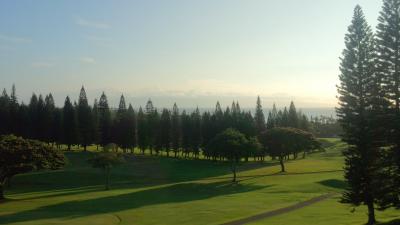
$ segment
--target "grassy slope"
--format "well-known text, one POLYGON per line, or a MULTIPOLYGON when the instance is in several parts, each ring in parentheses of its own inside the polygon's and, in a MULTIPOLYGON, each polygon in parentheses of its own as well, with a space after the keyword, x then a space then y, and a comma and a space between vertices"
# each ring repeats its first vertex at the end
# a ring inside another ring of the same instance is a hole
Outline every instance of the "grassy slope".
MULTIPOLYGON (((126 164, 113 170, 113 190, 103 191, 101 171, 90 168, 85 161, 91 153, 67 153, 71 164, 62 171, 32 173, 16 177, 13 181, 13 187, 6 193, 11 200, 0 204, 0 224, 33 224, 37 225, 54 224, 176 224, 218 224, 290 205, 329 192, 340 192, 344 186, 341 169, 343 160, 340 154, 341 143, 333 139, 328 139, 324 141, 328 148, 327 152, 315 154, 305 159, 287 162, 287 174, 278 174, 279 166, 273 163, 250 163, 242 166, 242 171, 239 175, 241 182, 235 186, 230 183, 229 165, 204 161, 189 161, 166 158, 134 157, 126 164)), ((351 214, 349 206, 340 204, 337 198, 329 200, 283 215, 259 221, 255 224, 343 224, 361 224, 366 220, 365 209, 361 207, 351 214)), ((383 213, 378 213, 378 220, 392 220, 399 212, 388 210, 383 213)))

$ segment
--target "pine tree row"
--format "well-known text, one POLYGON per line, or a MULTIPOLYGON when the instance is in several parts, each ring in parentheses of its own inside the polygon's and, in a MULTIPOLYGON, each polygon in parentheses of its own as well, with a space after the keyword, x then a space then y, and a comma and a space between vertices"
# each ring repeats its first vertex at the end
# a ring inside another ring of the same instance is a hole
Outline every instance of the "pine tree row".
MULTIPOLYGON (((122 94, 117 110, 112 110, 104 93, 100 96, 99 100, 95 100, 93 106, 89 105, 85 90, 82 86, 77 103, 66 97, 63 108, 56 108, 52 94, 43 97, 33 94, 28 105, 18 103, 14 85, 9 97, 5 89, 0 99, 0 117, 1 127, 0 134, 11 133, 28 138, 35 139, 55 144, 59 147, 65 145, 69 151, 72 146, 79 146, 86 150, 89 145, 105 146, 114 143, 126 152, 138 149, 143 155, 146 151, 152 154, 159 154, 163 152, 168 156, 193 157, 198 158, 201 151, 205 157, 215 159, 217 153, 207 151, 204 147, 219 133, 229 128, 234 128, 249 138, 258 136, 268 128, 281 127, 308 128, 308 119, 296 110, 292 101, 289 109, 277 112, 275 105, 266 124, 260 98, 257 99, 256 111, 254 117, 250 111, 242 110, 238 102, 233 102, 231 106, 223 110, 218 101, 213 112, 201 112, 197 107, 192 113, 185 110, 180 111, 177 105, 173 106, 172 110, 166 109, 159 111, 153 105, 151 99, 147 102, 146 106, 135 111, 131 105, 126 104, 124 96, 122 94), (271 121, 273 121, 273 126, 269 126, 271 121)), ((250 153, 247 157, 256 157, 262 159, 267 153, 263 151, 250 153)))

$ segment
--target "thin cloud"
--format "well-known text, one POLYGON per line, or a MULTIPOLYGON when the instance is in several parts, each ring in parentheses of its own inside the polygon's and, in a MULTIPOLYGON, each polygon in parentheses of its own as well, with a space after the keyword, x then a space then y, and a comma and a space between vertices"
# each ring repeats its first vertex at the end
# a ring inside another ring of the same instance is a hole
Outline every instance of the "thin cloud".
POLYGON ((83 37, 84 39, 88 41, 92 44, 98 45, 101 46, 110 46, 112 42, 110 38, 97 36, 89 35, 87 35, 83 37))
POLYGON ((110 42, 111 40, 110 38, 95 36, 91 35, 88 35, 84 36, 85 39, 90 41, 97 42, 110 42))
POLYGON ((0 34, 0 40, 2 41, 14 43, 31 43, 32 41, 31 39, 23 37, 19 37, 11 36, 0 34))
POLYGON ((35 68, 46 68, 53 67, 54 65, 53 63, 47 62, 34 62, 30 64, 32 65, 31 66, 35 68))
POLYGON ((90 57, 82 57, 81 59, 80 57, 80 61, 81 63, 90 64, 95 64, 96 62, 96 60, 94 58, 90 57))
POLYGON ((112 27, 108 24, 102 22, 92 21, 78 17, 75 21, 77 25, 85 27, 87 27, 99 29, 108 29, 112 27))

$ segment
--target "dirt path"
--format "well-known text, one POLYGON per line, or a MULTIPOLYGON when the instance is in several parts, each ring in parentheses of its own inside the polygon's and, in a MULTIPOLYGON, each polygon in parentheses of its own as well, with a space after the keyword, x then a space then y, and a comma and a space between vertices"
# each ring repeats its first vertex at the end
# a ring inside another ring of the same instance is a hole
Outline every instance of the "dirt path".
POLYGON ((297 210, 302 208, 316 203, 324 200, 330 198, 336 194, 337 193, 328 193, 302 202, 286 207, 271 211, 266 212, 252 216, 245 218, 237 220, 222 224, 220 225, 240 225, 256 221, 278 215, 288 213, 292 211, 297 210))

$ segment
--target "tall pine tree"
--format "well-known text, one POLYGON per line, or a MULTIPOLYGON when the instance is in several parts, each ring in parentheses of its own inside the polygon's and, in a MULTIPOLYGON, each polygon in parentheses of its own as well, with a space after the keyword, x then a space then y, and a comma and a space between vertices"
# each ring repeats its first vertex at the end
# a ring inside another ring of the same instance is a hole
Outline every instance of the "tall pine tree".
POLYGON ((91 108, 88 103, 88 101, 84 87, 82 86, 79 97, 78 103, 77 114, 78 118, 79 136, 79 141, 80 145, 82 145, 85 151, 87 150, 87 146, 93 143, 92 140, 93 134, 92 136, 93 124, 93 120, 92 115, 91 108))
POLYGON ((174 156, 177 157, 177 155, 180 149, 181 145, 181 124, 179 111, 178 107, 176 103, 174 103, 172 111, 171 120, 171 147, 174 153, 174 156))
POLYGON ((99 116, 99 130, 100 140, 99 142, 103 147, 108 144, 112 142, 112 135, 111 131, 112 127, 112 122, 111 113, 108 102, 107 97, 104 92, 103 92, 99 100, 98 108, 99 116))
POLYGON ((341 61, 340 69, 341 73, 339 77, 341 83, 338 87, 339 99, 339 107, 336 111, 344 131, 342 138, 349 146, 344 152, 345 160, 345 178, 348 184, 342 198, 342 202, 358 206, 362 204, 367 205, 368 209, 368 224, 375 224, 375 210, 374 205, 379 198, 379 184, 376 182, 378 178, 380 150, 382 143, 379 138, 375 136, 374 115, 371 109, 375 107, 376 102, 371 91, 377 84, 374 79, 375 75, 374 66, 374 49, 373 34, 365 19, 364 15, 360 6, 356 6, 354 10, 354 15, 351 24, 345 37, 345 47, 341 61))
POLYGON ((261 103, 261 100, 259 96, 257 98, 256 109, 254 118, 256 127, 257 135, 261 134, 266 129, 265 118, 261 103))
POLYGON ((68 150, 71 150, 71 145, 75 144, 77 139, 77 127, 76 123, 77 123, 76 115, 74 107, 71 102, 69 97, 67 96, 64 104, 63 111, 63 138, 63 143, 67 145, 68 146, 68 150))
POLYGON ((390 173, 389 175, 392 180, 391 188, 388 189, 387 198, 381 202, 381 206, 384 207, 395 206, 400 207, 400 0, 384 0, 382 10, 378 19, 377 34, 376 33, 377 57, 378 59, 376 63, 379 75, 383 78, 385 94, 387 98, 391 101, 392 105, 389 112, 386 117, 386 120, 381 120, 381 124, 384 121, 389 122, 387 128, 392 131, 389 135, 389 142, 392 147, 390 152, 386 158, 386 165, 390 168, 383 175, 390 173))

